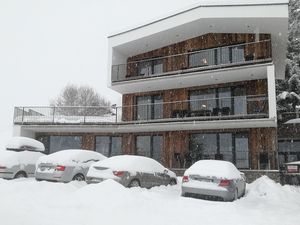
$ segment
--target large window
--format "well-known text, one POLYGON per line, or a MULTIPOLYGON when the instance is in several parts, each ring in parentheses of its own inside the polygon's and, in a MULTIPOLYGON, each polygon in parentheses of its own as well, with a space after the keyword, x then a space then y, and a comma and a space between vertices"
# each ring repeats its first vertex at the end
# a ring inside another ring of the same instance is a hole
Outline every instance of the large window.
POLYGON ((122 153, 122 137, 116 136, 113 137, 109 136, 97 136, 96 139, 96 151, 108 157, 119 155, 122 153))
POLYGON ((163 136, 161 135, 156 135, 154 136, 137 136, 136 139, 136 151, 137 155, 146 156, 146 157, 150 157, 160 162, 161 160, 163 145, 163 136))
POLYGON ((290 139, 292 140, 283 140, 278 142, 278 150, 279 164, 282 165, 285 163, 296 161, 300 161, 300 140, 296 140, 290 139))
POLYGON ((191 111, 196 111, 200 112, 201 111, 205 112, 207 111, 212 112, 214 108, 215 108, 217 104, 216 99, 216 90, 214 89, 208 89, 206 90, 194 91, 190 92, 190 107, 191 111))
POLYGON ((189 56, 189 68, 198 67, 217 65, 220 65, 225 64, 223 65, 234 63, 239 63, 245 61, 244 50, 244 46, 227 46, 223 47, 204 50, 196 51, 195 53, 191 53, 189 56))
POLYGON ((136 119, 138 120, 142 120, 159 119, 163 118, 163 100, 162 96, 158 95, 156 96, 140 96, 136 98, 137 105, 136 108, 136 119))
POLYGON ((141 76, 145 76, 154 74, 158 74, 163 73, 163 60, 159 60, 143 61, 139 62, 138 65, 138 75, 141 76))
POLYGON ((246 88, 242 86, 240 87, 233 87, 215 88, 203 90, 193 91, 190 92, 190 110, 192 111, 191 115, 200 116, 205 115, 203 116, 235 115, 247 115, 247 103, 246 88))
POLYGON ((73 149, 81 149, 82 147, 82 136, 41 136, 37 139, 40 141, 45 145, 45 151, 48 155, 49 154, 62 150, 73 149))
POLYGON ((247 134, 231 133, 205 133, 201 134, 191 134, 189 148, 190 152, 189 157, 185 160, 189 161, 185 164, 188 166, 199 160, 204 159, 215 159, 229 161, 234 163, 239 168, 249 168, 249 158, 248 139, 247 134))

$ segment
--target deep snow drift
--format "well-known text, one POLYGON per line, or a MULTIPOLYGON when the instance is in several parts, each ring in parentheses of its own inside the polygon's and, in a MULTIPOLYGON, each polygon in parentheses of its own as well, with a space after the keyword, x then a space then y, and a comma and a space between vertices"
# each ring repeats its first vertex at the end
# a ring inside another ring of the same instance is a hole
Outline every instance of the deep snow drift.
POLYGON ((292 225, 299 224, 300 218, 300 188, 289 186, 282 186, 275 183, 266 177, 262 177, 253 183, 247 186, 248 190, 245 197, 234 202, 214 202, 180 197, 180 186, 157 187, 149 190, 138 188, 127 189, 112 180, 108 180, 102 183, 93 185, 87 185, 83 183, 74 182, 67 184, 43 182, 37 182, 33 179, 25 179, 10 181, 0 180, 0 197, 1 201, 0 218, 0 225, 80 225, 118 224, 166 225, 184 224, 191 225, 208 224, 237 225, 292 225))

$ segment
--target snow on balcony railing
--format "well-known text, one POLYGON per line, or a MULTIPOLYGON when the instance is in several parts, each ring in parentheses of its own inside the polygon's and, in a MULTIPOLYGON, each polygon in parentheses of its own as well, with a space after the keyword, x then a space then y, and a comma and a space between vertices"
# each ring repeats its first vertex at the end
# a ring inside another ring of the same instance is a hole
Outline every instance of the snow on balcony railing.
POLYGON ((248 119, 262 117, 268 117, 268 99, 266 95, 254 95, 250 96, 240 96, 216 98, 194 99, 183 101, 164 102, 132 105, 112 108, 102 107, 15 107, 14 120, 14 124, 105 124, 128 123, 139 123, 164 122, 198 120, 211 120, 234 119, 248 119))
POLYGON ((116 82, 130 80, 149 78, 150 77, 163 76, 200 71, 216 69, 220 68, 258 63, 267 61, 271 61, 272 54, 271 53, 271 40, 262 40, 262 41, 239 44, 207 49, 179 54, 160 57, 129 62, 125 64, 113 65, 111 77, 112 82, 116 82))

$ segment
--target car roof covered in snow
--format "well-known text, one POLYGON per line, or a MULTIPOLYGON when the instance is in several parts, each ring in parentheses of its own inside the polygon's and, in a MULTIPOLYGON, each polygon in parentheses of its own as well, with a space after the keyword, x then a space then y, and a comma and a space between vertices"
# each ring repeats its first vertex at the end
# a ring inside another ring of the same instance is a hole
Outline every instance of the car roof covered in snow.
POLYGON ((150 172, 148 173, 157 172, 163 172, 166 168, 164 167, 158 162, 151 158, 141 156, 129 155, 121 155, 119 156, 115 156, 94 164, 93 165, 93 166, 109 168, 114 170, 118 170, 134 172, 150 172))
POLYGON ((234 179, 241 178, 241 174, 237 168, 230 162, 226 161, 214 160, 201 160, 194 163, 189 169, 188 168, 184 174, 185 175, 197 175, 211 177, 223 178, 230 179, 234 179))
POLYGON ((287 165, 300 165, 300 161, 294 161, 296 162, 291 162, 285 164, 287 165))
POLYGON ((21 150, 38 151, 45 151, 45 149, 44 144, 34 139, 25 137, 14 137, 10 139, 6 146, 6 149, 9 150, 21 150))
POLYGON ((103 155, 97 152, 89 150, 77 149, 69 149, 67 150, 62 150, 42 157, 38 160, 37 164, 42 163, 50 163, 57 164, 70 165, 76 163, 81 163, 86 162, 90 160, 103 160, 107 158, 103 155))

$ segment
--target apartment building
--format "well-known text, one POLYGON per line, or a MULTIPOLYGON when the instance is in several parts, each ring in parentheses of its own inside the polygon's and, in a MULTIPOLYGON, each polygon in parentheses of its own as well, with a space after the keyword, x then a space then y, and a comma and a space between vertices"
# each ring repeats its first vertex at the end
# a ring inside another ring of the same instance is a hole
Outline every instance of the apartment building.
POLYGON ((231 2, 227 4, 213 3, 198 5, 182 10, 142 25, 109 36, 108 75, 108 86, 122 95, 122 106, 112 108, 106 115, 94 113, 102 107, 91 110, 83 107, 67 107, 63 108, 45 107, 16 107, 14 119, 15 134, 25 136, 33 137, 43 141, 50 153, 65 148, 82 148, 99 151, 108 156, 120 154, 137 154, 154 158, 170 168, 186 168, 199 159, 219 159, 233 162, 239 169, 278 169, 276 96, 275 89, 275 79, 284 79, 287 39, 288 17, 288 0, 269 0, 267 1, 249 1, 231 2))

